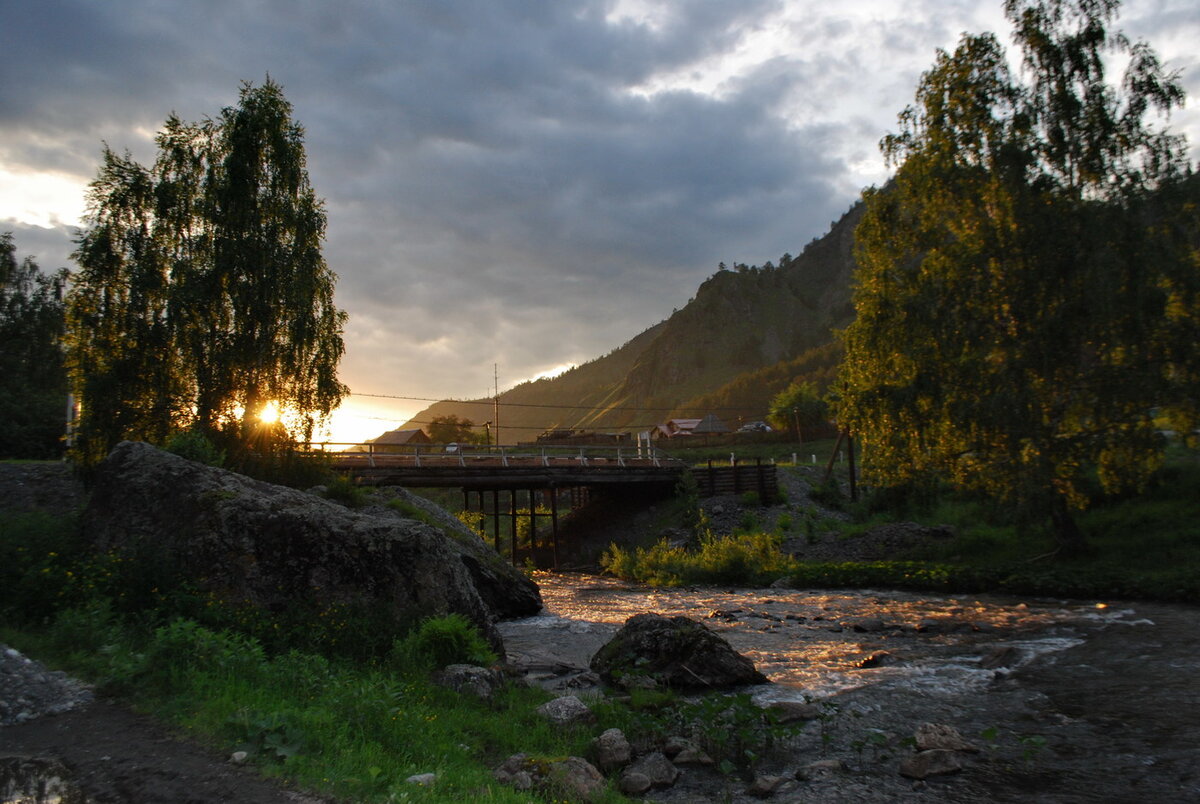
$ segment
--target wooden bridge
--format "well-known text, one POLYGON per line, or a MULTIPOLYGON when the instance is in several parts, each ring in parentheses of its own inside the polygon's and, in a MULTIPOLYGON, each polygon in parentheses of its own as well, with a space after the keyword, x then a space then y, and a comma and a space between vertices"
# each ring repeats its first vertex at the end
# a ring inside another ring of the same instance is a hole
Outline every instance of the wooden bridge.
MULTIPOLYGON (((359 485, 462 489, 465 510, 480 513, 491 530, 495 549, 501 553, 501 521, 507 522, 510 556, 515 565, 527 556, 541 565, 559 567, 559 511, 563 506, 572 511, 587 502, 592 493, 670 496, 688 465, 651 446, 533 446, 324 444, 305 445, 309 451, 328 453, 334 469, 353 478, 359 485), (544 527, 539 544, 539 520, 544 527)), ((777 490, 774 464, 693 468, 702 494, 757 491, 764 500, 772 499, 777 490)))

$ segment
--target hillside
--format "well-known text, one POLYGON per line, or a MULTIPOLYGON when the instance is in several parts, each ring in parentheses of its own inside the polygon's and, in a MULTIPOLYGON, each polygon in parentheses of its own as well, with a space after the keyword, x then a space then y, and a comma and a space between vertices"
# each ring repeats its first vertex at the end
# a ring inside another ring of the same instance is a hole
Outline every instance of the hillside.
MULTIPOLYGON (((776 265, 724 267, 702 284, 687 305, 610 353, 552 378, 521 384, 499 395, 501 439, 504 443, 532 440, 544 430, 560 428, 611 431, 644 430, 672 416, 701 415, 712 410, 735 421, 739 417, 762 417, 769 397, 800 375, 826 385, 837 361, 832 332, 850 322, 853 231, 863 211, 857 203, 822 238, 812 241, 797 258, 785 254, 776 265)), ((492 399, 438 402, 416 415, 405 427, 425 424, 434 417, 452 415, 478 422, 493 420, 494 408, 492 399)))

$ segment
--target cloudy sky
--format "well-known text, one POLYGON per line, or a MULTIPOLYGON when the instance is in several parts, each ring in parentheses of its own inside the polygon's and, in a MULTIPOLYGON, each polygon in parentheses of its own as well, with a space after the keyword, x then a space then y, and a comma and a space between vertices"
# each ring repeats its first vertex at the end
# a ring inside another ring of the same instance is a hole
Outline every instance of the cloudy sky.
MULTIPOLYGON (((363 438, 388 429, 425 405, 420 401, 371 397, 476 398, 490 394, 496 365, 501 388, 604 354, 682 306, 720 261, 757 264, 799 251, 851 205, 861 189, 887 175, 877 149, 939 47, 952 48, 962 32, 1007 31, 999 0, 346 0, 340 2, 268 0, 0 0, 0 231, 13 231, 20 256, 34 254, 43 269, 67 265, 74 228, 82 224, 85 185, 95 176, 103 142, 148 164, 154 157, 153 136, 171 112, 196 121, 236 102, 240 82, 279 81, 305 130, 310 176, 329 213, 326 259, 339 276, 337 303, 350 314, 341 378, 355 391, 338 416, 334 439, 363 438)), ((1150 41, 1196 99, 1170 120, 1200 151, 1200 5, 1193 0, 1127 0, 1120 24, 1130 35, 1150 41)))

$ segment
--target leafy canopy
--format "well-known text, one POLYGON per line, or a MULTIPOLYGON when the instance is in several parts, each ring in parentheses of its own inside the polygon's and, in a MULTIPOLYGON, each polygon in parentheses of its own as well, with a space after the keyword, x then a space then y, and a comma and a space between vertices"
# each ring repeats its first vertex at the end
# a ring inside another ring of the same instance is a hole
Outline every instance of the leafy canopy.
POLYGON ((1115 0, 1009 0, 1004 7, 1023 57, 1023 69, 1015 73, 995 35, 964 35, 954 53, 940 52, 882 149, 897 170, 888 185, 865 191, 866 214, 856 233, 855 322, 843 333, 847 352, 839 414, 863 442, 868 478, 885 485, 938 475, 966 488, 982 489, 1053 519, 1065 544, 1079 545, 1070 511, 1086 506, 1093 474, 1107 490, 1138 488, 1158 464, 1162 446, 1154 414, 1170 414, 1183 433, 1196 426, 1200 358, 1193 347, 1200 325, 1195 188, 1181 138, 1150 125, 1151 112, 1166 113, 1184 100, 1177 75, 1164 72, 1150 46, 1109 31, 1119 5, 1115 0), (1128 64, 1119 87, 1106 82, 1110 54, 1122 55, 1128 64))
POLYGON ((63 333, 63 296, 66 277, 64 270, 51 275, 42 274, 32 256, 18 262, 12 233, 2 233, 0 237, 0 458, 42 459, 60 457, 65 426, 67 389, 61 342, 63 333))
POLYGON ((82 409, 77 452, 84 462, 96 461, 124 437, 164 443, 172 433, 189 427, 242 448, 288 437, 308 439, 346 393, 335 372, 344 349, 342 334, 345 316, 333 303, 335 277, 321 254, 327 217, 308 180, 302 128, 291 119, 292 108, 278 85, 268 79, 262 86, 243 85, 238 105, 224 109, 218 117, 194 125, 171 116, 157 136, 158 158, 150 169, 105 148, 102 166, 88 194, 88 226, 78 239, 74 258, 79 266, 68 300, 69 366, 82 409), (266 424, 263 412, 276 407, 288 413, 282 424, 266 424))

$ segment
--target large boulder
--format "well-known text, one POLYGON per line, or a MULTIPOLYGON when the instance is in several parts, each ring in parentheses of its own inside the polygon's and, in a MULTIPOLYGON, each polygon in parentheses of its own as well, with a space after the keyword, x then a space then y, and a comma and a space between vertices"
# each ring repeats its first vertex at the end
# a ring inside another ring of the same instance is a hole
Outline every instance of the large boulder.
POLYGON ((767 683, 768 679, 758 672, 750 660, 733 650, 725 640, 701 623, 683 616, 667 617, 651 612, 629 618, 619 632, 593 656, 590 667, 608 682, 626 686, 637 686, 646 679, 670 688, 689 690, 721 689, 751 684, 767 683))
POLYGON ((537 585, 507 565, 479 537, 448 536, 444 530, 390 513, 356 511, 312 494, 257 481, 241 475, 190 461, 139 442, 121 442, 97 469, 93 491, 83 519, 85 535, 98 550, 119 552, 164 578, 187 582, 200 593, 234 606, 249 606, 273 612, 351 608, 370 612, 373 618, 400 631, 424 616, 460 613, 477 625, 495 646, 500 646, 494 620, 535 614, 542 607, 537 585))

